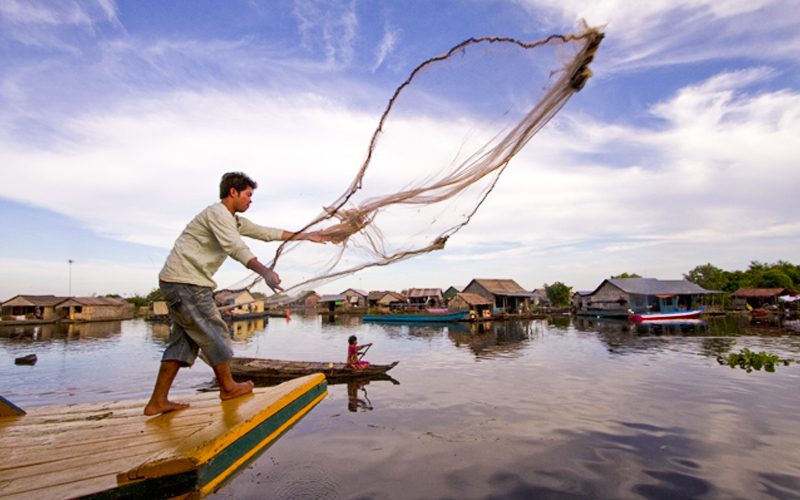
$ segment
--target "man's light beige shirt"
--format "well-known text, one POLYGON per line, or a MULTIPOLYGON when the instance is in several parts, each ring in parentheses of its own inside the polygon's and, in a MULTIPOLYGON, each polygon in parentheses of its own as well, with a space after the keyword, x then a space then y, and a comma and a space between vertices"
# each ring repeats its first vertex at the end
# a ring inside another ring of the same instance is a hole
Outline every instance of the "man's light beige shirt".
POLYGON ((243 217, 234 217, 222 203, 215 203, 200 212, 186 227, 176 241, 159 275, 160 281, 197 285, 214 289, 218 287, 211 277, 229 256, 245 265, 255 256, 240 237, 245 236, 265 241, 280 240, 284 230, 260 226, 243 217))

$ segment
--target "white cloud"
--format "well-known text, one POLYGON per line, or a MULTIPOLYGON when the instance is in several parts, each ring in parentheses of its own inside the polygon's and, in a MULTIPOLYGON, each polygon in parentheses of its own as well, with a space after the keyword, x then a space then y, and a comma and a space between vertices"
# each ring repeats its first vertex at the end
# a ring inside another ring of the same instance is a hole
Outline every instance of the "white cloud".
POLYGON ((756 0, 745 2, 737 0, 659 0, 643 2, 632 2, 624 0, 518 0, 518 3, 539 14, 543 12, 555 15, 563 26, 569 27, 581 18, 591 26, 604 26, 607 36, 595 66, 597 75, 608 75, 614 71, 646 67, 664 66, 722 58, 750 57, 765 60, 788 60, 796 64, 796 55, 800 46, 800 11, 794 3, 781 0, 756 0))
POLYGON ((68 28, 77 28, 92 35, 95 25, 108 22, 116 28, 122 28, 117 17, 115 3, 111 0, 84 1, 66 0, 53 1, 43 0, 27 1, 7 0, 0 3, 0 25, 3 29, 5 36, 27 45, 43 47, 77 53, 79 50, 75 45, 74 35, 66 35, 68 28))
POLYGON ((387 56, 391 53, 394 48, 398 38, 398 32, 387 25, 384 30, 384 34, 375 51, 375 62, 372 67, 373 72, 377 70, 383 63, 387 56))
POLYGON ((326 63, 331 69, 349 66, 352 61, 354 52, 353 44, 357 34, 358 24, 355 1, 341 1, 295 0, 293 12, 299 23, 298 29, 304 46, 311 49, 319 49, 323 52, 326 63))
MULTIPOLYGON (((756 68, 735 73, 725 73, 682 89, 651 108, 660 122, 654 126, 611 125, 565 111, 517 156, 471 224, 449 241, 447 249, 427 259, 448 263, 437 270, 445 281, 466 281, 470 276, 517 273, 520 280, 539 287, 543 275, 588 289, 594 280, 615 272, 652 272, 674 277, 707 260, 719 265, 740 260, 789 258, 800 239, 794 203, 800 172, 795 168, 800 155, 795 137, 800 136, 800 95, 789 90, 750 92, 748 86, 770 78, 772 70, 756 68), (645 163, 621 160, 630 149, 639 151, 645 163), (596 266, 578 265, 582 259, 591 259, 596 266), (606 163, 606 154, 618 159, 606 163)), ((75 117, 62 125, 75 140, 51 150, 29 149, 6 139, 0 147, 0 164, 12 166, 0 188, 3 197, 36 203, 79 220, 100 233, 129 241, 168 247, 191 216, 216 198, 216 185, 223 170, 247 170, 262 183, 249 217, 265 224, 294 228, 313 217, 350 184, 378 118, 316 94, 277 95, 253 90, 236 92, 177 92, 75 117), (37 185, 36 199, 21 198, 14 185, 37 185)), ((415 178, 408 166, 429 163, 455 126, 428 119, 416 122, 397 121, 378 146, 386 160, 382 175, 371 180, 379 186, 415 178), (414 142, 413 149, 402 151, 404 139, 414 142)), ((275 246, 255 244, 259 254, 269 255, 275 246)))

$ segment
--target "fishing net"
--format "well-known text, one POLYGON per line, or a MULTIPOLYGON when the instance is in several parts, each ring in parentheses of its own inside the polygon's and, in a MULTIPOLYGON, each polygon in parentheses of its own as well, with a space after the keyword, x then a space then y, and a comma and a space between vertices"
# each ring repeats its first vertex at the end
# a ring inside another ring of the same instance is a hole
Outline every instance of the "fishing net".
MULTIPOLYGON (((417 66, 391 97, 369 142, 365 159, 342 195, 323 207, 321 213, 299 231, 321 231, 335 242, 324 245, 292 240, 281 243, 269 264, 282 276, 284 291, 268 297, 268 304, 287 302, 324 283, 371 267, 382 266, 444 248, 449 238, 467 224, 488 196, 512 158, 557 113, 572 95, 581 89, 591 74, 588 67, 604 35, 600 30, 584 27, 572 35, 554 35, 532 43, 504 37, 471 38, 417 66)), ((261 277, 255 274, 229 288, 269 292, 261 277)))

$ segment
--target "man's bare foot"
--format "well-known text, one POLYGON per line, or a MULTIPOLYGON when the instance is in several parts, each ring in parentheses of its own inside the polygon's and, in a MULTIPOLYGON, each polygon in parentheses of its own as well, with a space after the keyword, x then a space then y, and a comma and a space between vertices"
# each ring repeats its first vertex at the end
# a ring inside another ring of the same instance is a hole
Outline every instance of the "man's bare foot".
POLYGON ((164 403, 159 403, 150 401, 146 406, 144 410, 144 415, 151 416, 170 412, 184 409, 189 407, 191 405, 187 403, 182 403, 167 401, 164 403))
POLYGON ((232 399, 251 393, 254 386, 253 381, 249 380, 241 383, 233 383, 228 390, 220 388, 220 397, 223 401, 232 399))

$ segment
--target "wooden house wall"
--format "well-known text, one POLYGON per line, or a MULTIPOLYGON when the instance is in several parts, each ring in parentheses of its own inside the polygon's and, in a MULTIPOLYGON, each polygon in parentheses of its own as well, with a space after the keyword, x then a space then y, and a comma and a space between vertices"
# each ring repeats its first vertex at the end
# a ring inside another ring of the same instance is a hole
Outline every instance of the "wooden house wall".
POLYGON ((310 309, 315 308, 319 305, 320 301, 320 299, 319 295, 315 294, 311 294, 304 299, 304 307, 305 307, 310 309))
POLYGON ((481 296, 485 298, 495 304, 495 296, 478 283, 475 281, 473 281, 461 292, 466 293, 473 293, 481 296))
POLYGON ((2 307, 2 315, 24 317, 27 319, 38 319, 50 321, 55 321, 63 317, 55 307, 54 305, 39 306, 35 305, 7 305, 2 307))
POLYGON ((347 304, 348 302, 348 308, 367 308, 367 297, 366 297, 351 290, 347 290, 344 294, 348 297, 347 304), (352 301, 354 297, 357 300, 352 301))
POLYGON ((589 310, 609 311, 622 310, 627 310, 630 306, 629 302, 630 298, 628 294, 607 282, 606 282, 593 294, 584 298, 584 303, 589 310))
POLYGON ((495 308, 502 309, 509 313, 530 312, 530 298, 526 297, 516 297, 501 295, 496 295, 491 292, 474 280, 463 290, 463 293, 473 293, 481 296, 487 299, 493 303, 495 308))
POLYGON ((466 310, 475 311, 480 313, 484 310, 491 310, 491 304, 478 304, 476 305, 470 304, 466 301, 460 296, 456 295, 449 301, 448 306, 450 309, 459 310, 466 310))
POLYGON ((70 306, 68 315, 69 319, 85 321, 110 320, 129 319, 133 318, 133 312, 132 304, 126 305, 115 306, 115 305, 82 305, 79 313, 76 309, 76 306, 70 306))

